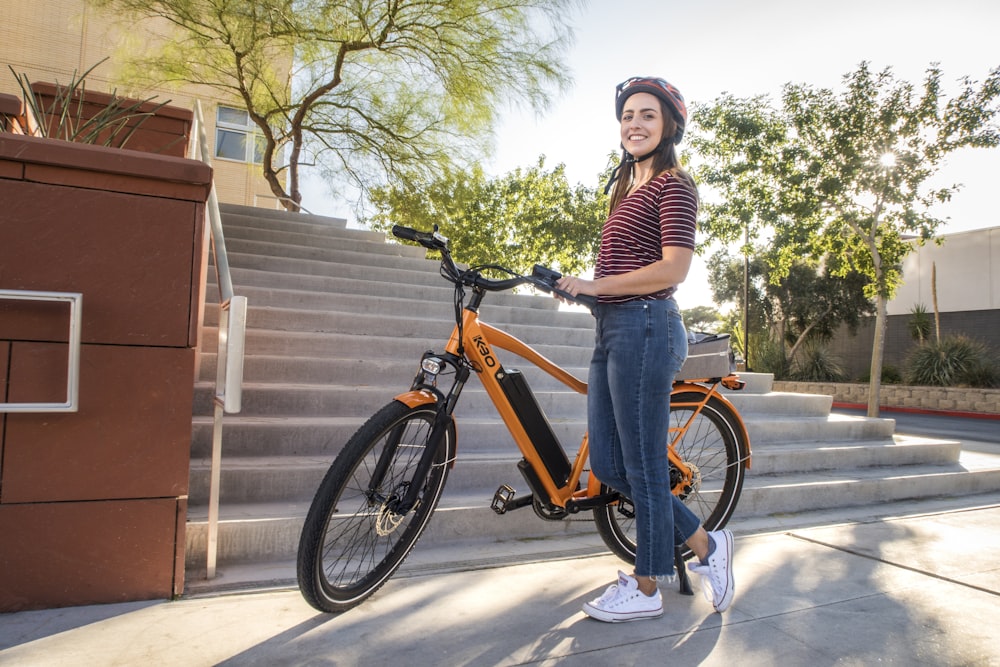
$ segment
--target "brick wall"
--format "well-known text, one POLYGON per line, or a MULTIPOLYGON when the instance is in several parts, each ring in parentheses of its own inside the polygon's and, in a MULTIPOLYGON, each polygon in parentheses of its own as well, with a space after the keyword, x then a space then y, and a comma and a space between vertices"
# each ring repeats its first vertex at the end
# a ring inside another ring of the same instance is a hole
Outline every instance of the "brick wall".
MULTIPOLYGON (((1000 354, 1000 310, 975 310, 977 311, 940 312, 941 336, 963 335, 984 344, 996 354, 1000 354)), ((874 318, 865 318, 856 336, 851 336, 843 325, 829 345, 830 352, 841 361, 849 377, 855 379, 867 377, 870 369, 874 325, 874 318)), ((917 344, 911 337, 907 329, 911 315, 895 315, 888 318, 883 365, 895 367, 899 372, 905 374, 906 360, 917 344)), ((932 323, 933 336, 933 313, 929 313, 932 323)))

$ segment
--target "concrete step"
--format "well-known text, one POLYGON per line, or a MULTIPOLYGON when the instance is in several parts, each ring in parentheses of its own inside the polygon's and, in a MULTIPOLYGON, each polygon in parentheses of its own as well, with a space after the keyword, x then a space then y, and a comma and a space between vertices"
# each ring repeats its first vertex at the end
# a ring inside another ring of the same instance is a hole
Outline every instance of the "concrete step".
MULTIPOLYGON (((332 293, 298 289, 278 289, 240 285, 240 295, 247 297, 250 310, 261 308, 277 308, 293 310, 373 314, 398 317, 402 314, 440 322, 445 326, 454 321, 454 307, 451 289, 427 289, 431 297, 422 301, 418 309, 414 309, 414 298, 383 296, 375 299, 369 294, 332 293)), ((592 332, 594 328, 594 319, 589 313, 550 309, 526 308, 515 301, 506 298, 507 304, 487 303, 480 310, 480 320, 496 325, 511 323, 586 329, 592 332)), ((217 303, 209 303, 205 309, 205 325, 217 326, 219 307, 217 303)))
MULTIPOLYGON (((345 444, 371 414, 352 416, 328 417, 269 417, 238 415, 228 416, 224 418, 223 450, 227 456, 246 457, 262 457, 262 465, 266 465, 266 457, 290 455, 325 456, 332 458, 345 444)), ((459 417, 459 449, 463 453, 498 450, 514 450, 514 444, 509 432, 495 411, 492 415, 473 415, 468 418, 459 417)), ((575 450, 586 428, 586 420, 581 416, 574 416, 566 419, 550 420, 553 432, 567 449, 575 450)), ((207 415, 194 418, 192 456, 198 458, 210 457, 212 432, 212 417, 207 415)))
MULTIPOLYGON (((392 388, 384 386, 338 385, 253 384, 243 383, 243 412, 258 416, 285 416, 301 414, 367 417, 407 389, 409 385, 402 385, 392 388)), ((554 420, 584 417, 586 410, 586 396, 567 390, 539 390, 534 392, 536 400, 547 416, 554 420)), ((495 409, 485 390, 475 385, 466 385, 455 414, 460 421, 478 415, 495 413, 495 409)), ((195 389, 194 411, 198 414, 211 415, 214 388, 199 382, 195 389)))
POLYGON ((279 223, 311 224, 323 227, 347 228, 347 219, 304 213, 293 213, 280 209, 269 209, 224 203, 220 203, 219 207, 222 214, 222 220, 224 229, 229 220, 242 217, 249 219, 254 224, 266 225, 281 224, 279 223))
POLYGON ((819 443, 832 440, 837 441, 854 440, 891 439, 894 429, 894 421, 890 419, 868 419, 852 418, 836 414, 828 415, 824 417, 758 413, 747 411, 743 415, 751 443, 758 446, 765 446, 769 444, 789 442, 810 442, 819 443))
MULTIPOLYGON (((312 333, 336 333, 360 336, 366 336, 375 331, 391 332, 395 336, 410 338, 438 338, 447 340, 454 326, 454 321, 442 318, 425 318, 408 315, 402 307, 393 314, 365 312, 356 313, 249 306, 247 316, 247 330, 300 331, 312 333)), ((594 334, 592 327, 557 326, 546 324, 505 323, 503 327, 507 333, 531 345, 559 344, 580 347, 593 344, 594 334)))
MULTIPOLYGON (((488 537, 479 539, 442 539, 433 535, 424 537, 403 564, 395 578, 441 574, 458 570, 487 569, 521 563, 534 563, 551 559, 576 559, 607 554, 608 550, 594 529, 589 529, 585 518, 562 532, 528 541, 515 536, 507 538, 488 537)), ((754 535, 821 526, 838 525, 847 522, 865 523, 884 519, 967 510, 971 507, 993 507, 1000 497, 996 491, 970 496, 903 500, 868 506, 842 507, 831 510, 806 511, 758 517, 742 517, 730 524, 738 539, 754 535)), ((213 595, 250 589, 293 590, 297 587, 294 559, 286 558, 278 560, 228 563, 219 569, 212 580, 205 579, 204 562, 190 564, 186 577, 185 595, 213 595)), ((516 515, 510 514, 503 517, 483 517, 487 521, 505 520, 516 515)))
MULTIPOLYGON (((249 301, 243 413, 224 417, 219 564, 279 563, 293 566, 302 521, 316 487, 338 450, 373 412, 409 386, 423 351, 442 349, 453 326, 454 288, 438 275, 438 262, 424 259, 422 248, 386 242, 383 235, 347 228, 342 220, 236 207, 223 207, 234 285, 249 301)), ((861 506, 908 498, 979 493, 1000 489, 1000 461, 960 451, 956 442, 893 437, 893 420, 830 415, 832 398, 774 392, 770 374, 746 373, 744 391, 724 393, 744 416, 753 447, 753 459, 735 521, 791 512, 861 506)), ((459 407, 459 459, 423 543, 442 545, 473 539, 594 539, 589 513, 560 522, 543 521, 529 510, 496 517, 488 507, 494 491, 501 482, 526 489, 515 464, 521 458, 482 387, 472 380, 459 407)), ((593 318, 586 312, 568 312, 548 295, 504 293, 488 294, 481 317, 536 347, 537 351, 585 380, 593 343, 593 318)), ((202 339, 202 380, 196 384, 187 549, 189 568, 204 567, 212 403, 219 307, 208 305, 202 339)), ((585 399, 508 352, 496 350, 504 366, 524 370, 556 432, 572 455, 585 429, 585 399)), ((207 292, 217 294, 213 275, 207 292)))
MULTIPOLYGON (((259 240, 280 243, 296 244, 297 241, 321 241, 327 239, 341 239, 363 241, 375 244, 390 245, 402 245, 386 243, 386 237, 380 233, 361 229, 352 229, 343 224, 331 224, 323 222, 308 222, 291 219, 260 218, 250 215, 226 215, 223 220, 223 228, 227 242, 232 239, 259 240)), ((406 246, 421 251, 413 255, 424 257, 427 252, 417 246, 406 246)))
MULTIPOLYGON (((1000 461, 994 456, 979 456, 965 451, 959 461, 947 466, 929 465, 854 468, 789 475, 748 475, 731 526, 739 531, 740 521, 770 515, 867 506, 913 499, 972 495, 994 491, 1000 487, 1000 461)), ((594 530, 590 513, 582 513, 560 522, 543 521, 527 508, 497 517, 489 508, 490 497, 453 491, 450 486, 445 489, 439 510, 435 512, 423 541, 429 543, 483 539, 541 539, 562 535, 576 535, 594 530)), ((219 559, 227 563, 294 560, 302 524, 310 501, 252 504, 233 503, 220 507, 219 559)), ((187 562, 193 568, 203 564, 207 519, 204 507, 189 507, 187 562)))
MULTIPOLYGON (((407 359, 372 359, 305 357, 287 357, 268 355, 254 355, 244 360, 244 378, 246 382, 264 384, 294 382, 302 384, 316 384, 341 383, 350 379, 362 384, 384 386, 397 393, 408 388, 417 370, 419 357, 407 359)), ((516 364, 517 358, 512 358, 511 367, 520 369, 531 387, 552 389, 565 388, 564 384, 547 373, 527 363, 516 364)), ((214 383, 217 366, 217 354, 202 353, 200 381, 214 383)), ((588 368, 582 367, 563 367, 568 372, 582 380, 586 381, 588 368)), ((471 380, 471 384, 477 384, 477 380, 471 380)))
POLYGON ((997 456, 982 455, 972 452, 962 452, 957 462, 941 465, 900 465, 894 461, 892 465, 846 469, 832 469, 808 473, 748 476, 734 517, 753 516, 873 504, 910 499, 970 495, 994 491, 1000 487, 1000 460, 997 456))
MULTIPOLYGON (((437 336, 406 338, 394 335, 356 335, 322 332, 309 332, 247 329, 245 347, 247 356, 326 357, 369 359, 408 359, 417 364, 426 350, 443 351, 449 331, 444 332, 437 336)), ((536 351, 562 367, 576 367, 589 366, 592 349, 556 343, 531 345, 536 351)), ((210 328, 203 331, 202 350, 217 352, 217 330, 210 328)), ((504 367, 518 368, 521 362, 517 356, 502 350, 495 350, 504 367)))
MULTIPOLYGON (((352 271, 337 270, 335 265, 311 265, 307 268, 326 269, 326 273, 296 273, 292 271, 298 264, 291 260, 268 262, 263 259, 248 262, 256 266, 232 266, 232 277, 235 285, 241 290, 247 287, 259 287, 267 289, 295 290, 337 294, 361 295, 374 301, 386 297, 405 300, 412 309, 414 302, 442 303, 453 304, 454 287, 436 273, 429 273, 418 278, 419 272, 411 271, 406 274, 396 274, 392 280, 387 280, 383 274, 360 269, 352 271)), ((551 296, 509 292, 496 292, 489 295, 483 306, 483 313, 496 306, 515 306, 519 308, 533 308, 556 312, 560 305, 551 296)))
MULTIPOLYGON (((960 446, 958 442, 916 438, 898 437, 890 440, 833 442, 815 445, 798 442, 757 448, 752 457, 752 475, 756 478, 761 476, 871 467, 930 465, 949 466, 959 460, 960 446)), ((221 498, 225 503, 245 503, 257 501, 299 501, 311 499, 323 476, 339 450, 337 445, 325 451, 307 454, 302 452, 286 453, 276 447, 270 455, 241 457, 225 449, 227 453, 222 471, 221 498)), ((515 488, 527 488, 516 466, 521 456, 502 425, 498 422, 490 425, 461 425, 461 433, 472 445, 459 441, 459 457, 448 481, 448 488, 460 493, 476 492, 489 498, 500 484, 508 484, 515 488)), ((210 458, 192 459, 188 502, 193 506, 207 503, 210 466, 210 458)), ((560 440, 567 444, 568 456, 574 457, 585 428, 584 422, 566 426, 560 440)))
MULTIPOLYGON (((407 246, 380 244, 358 239, 314 239, 312 244, 300 245, 284 242, 280 243, 227 237, 227 251, 233 266, 246 266, 251 263, 259 265, 265 260, 273 259, 313 264, 320 267, 325 264, 335 264, 344 267, 358 267, 354 270, 370 267, 382 270, 410 271, 437 275, 437 262, 414 256, 401 250, 407 246)), ((307 242, 305 238, 298 238, 303 243, 307 242)))
MULTIPOLYGON (((528 508, 498 516, 489 508, 490 499, 449 494, 447 488, 421 540, 422 545, 446 544, 487 535, 492 540, 516 539, 531 540, 595 534, 591 512, 585 512, 562 521, 546 521, 539 518, 528 508)), ((218 560, 226 565, 255 562, 286 563, 293 567, 303 522, 308 509, 308 503, 229 506, 222 511, 218 536, 218 560)), ((196 512, 188 512, 186 562, 188 569, 204 568, 207 539, 207 519, 196 512)))

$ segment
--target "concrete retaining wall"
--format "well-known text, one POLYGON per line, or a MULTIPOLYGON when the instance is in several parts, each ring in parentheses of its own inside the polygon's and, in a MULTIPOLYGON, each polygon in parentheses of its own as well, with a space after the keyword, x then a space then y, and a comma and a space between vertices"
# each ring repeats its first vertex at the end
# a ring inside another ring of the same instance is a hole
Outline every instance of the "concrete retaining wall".
MULTIPOLYGON (((895 385, 882 384, 880 395, 880 406, 887 408, 902 408, 1000 414, 1000 389, 953 388, 895 385)), ((832 395, 835 403, 867 404, 869 384, 863 383, 841 383, 773 381, 773 391, 815 394, 832 395)))

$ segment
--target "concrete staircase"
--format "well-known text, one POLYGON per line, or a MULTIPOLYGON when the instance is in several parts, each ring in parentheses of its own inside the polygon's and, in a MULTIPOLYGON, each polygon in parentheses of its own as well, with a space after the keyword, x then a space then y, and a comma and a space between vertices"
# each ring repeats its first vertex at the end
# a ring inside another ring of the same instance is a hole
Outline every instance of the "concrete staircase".
MULTIPOLYGON (((236 293, 249 298, 243 413, 225 417, 218 561, 220 572, 239 567, 280 572, 277 578, 292 577, 300 526, 319 481, 340 447, 371 414, 409 386, 422 351, 441 348, 453 324, 452 286, 437 275, 438 262, 424 259, 421 248, 387 243, 381 234, 348 229, 341 220, 224 205, 223 220, 236 293)), ((831 416, 831 397, 771 392, 770 375, 749 375, 747 389, 729 395, 748 423, 754 458, 732 526, 738 529, 741 518, 863 505, 931 496, 956 496, 1000 489, 1000 471, 991 464, 962 458, 958 442, 893 437, 894 420, 831 416)), ((594 532, 588 514, 561 522, 542 521, 527 509, 497 518, 488 508, 494 491, 502 483, 525 489, 515 465, 520 456, 481 387, 473 379, 467 387, 458 411, 459 459, 423 543, 575 536, 594 532)), ((593 320, 588 313, 560 311, 550 296, 503 294, 488 296, 481 317, 522 339, 584 379, 593 339, 593 320)), ((213 283, 209 291, 200 381, 196 384, 187 542, 188 582, 197 581, 205 563, 212 396, 214 384, 218 300, 213 283)), ((500 359, 509 368, 522 368, 561 441, 573 452, 585 429, 585 399, 510 354, 500 359)))

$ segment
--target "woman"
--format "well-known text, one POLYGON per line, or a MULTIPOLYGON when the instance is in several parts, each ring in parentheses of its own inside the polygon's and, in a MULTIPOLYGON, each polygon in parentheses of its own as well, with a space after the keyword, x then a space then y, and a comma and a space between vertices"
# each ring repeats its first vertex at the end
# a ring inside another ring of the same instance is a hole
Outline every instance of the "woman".
POLYGON ((734 589, 732 570, 733 538, 728 530, 707 533, 693 513, 670 490, 668 462, 665 451, 669 426, 668 407, 672 383, 687 354, 686 332, 673 293, 687 275, 693 255, 698 197, 693 180, 679 166, 675 146, 683 136, 687 115, 683 98, 676 88, 660 78, 634 77, 616 88, 616 112, 620 125, 623 160, 614 174, 609 216, 602 229, 601 243, 593 281, 567 275, 557 285, 568 293, 597 295, 596 342, 589 375, 588 408, 592 471, 602 481, 630 498, 636 508, 637 552, 634 575, 623 574, 602 596, 584 605, 584 613, 602 621, 617 622, 662 616, 662 600, 657 583, 674 579, 674 541, 686 542, 700 561, 688 567, 702 577, 703 587, 718 612, 730 605, 734 589))

